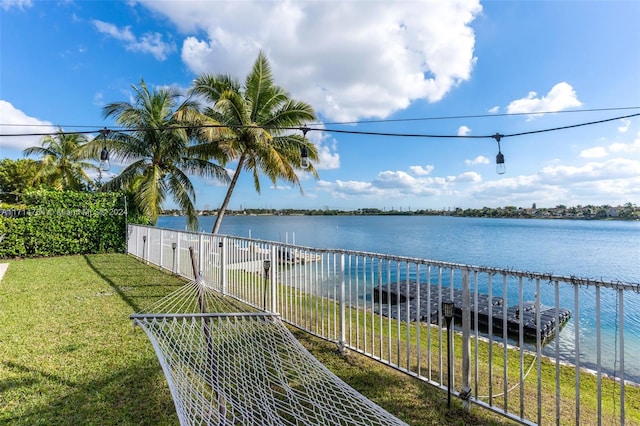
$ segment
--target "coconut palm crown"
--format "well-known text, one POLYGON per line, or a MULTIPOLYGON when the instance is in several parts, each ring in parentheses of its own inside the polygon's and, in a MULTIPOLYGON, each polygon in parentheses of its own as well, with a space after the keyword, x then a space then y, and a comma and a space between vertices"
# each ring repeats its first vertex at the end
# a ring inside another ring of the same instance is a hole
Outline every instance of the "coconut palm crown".
POLYGON ((41 157, 40 162, 41 166, 35 178, 59 190, 86 190, 90 185, 92 180, 85 170, 97 170, 96 166, 90 162, 86 162, 80 154, 80 149, 89 141, 84 134, 72 133, 66 133, 59 127, 55 134, 44 136, 41 141, 41 146, 27 148, 23 151, 25 155, 33 155, 41 157))
MULTIPOLYGON (((302 147, 306 147, 309 160, 317 162, 318 154, 315 145, 309 142, 300 132, 293 130, 299 128, 305 123, 315 120, 315 112, 309 104, 292 99, 284 89, 275 84, 269 64, 265 55, 261 51, 243 85, 228 75, 201 74, 194 81, 189 93, 199 96, 208 104, 202 113, 209 118, 211 124, 225 126, 229 131, 225 133, 217 132, 215 137, 208 133, 199 133, 202 145, 214 144, 220 152, 224 152, 224 157, 219 157, 223 165, 227 162, 238 161, 222 204, 219 210, 212 232, 218 233, 223 217, 240 174, 243 169, 252 173, 255 190, 259 193, 261 189, 259 175, 264 174, 275 185, 279 179, 292 183, 302 189, 296 170, 301 170, 300 159, 302 147)), ((306 171, 317 178, 317 172, 312 163, 306 171)))
POLYGON ((140 84, 132 86, 135 102, 114 102, 103 107, 105 117, 113 117, 122 130, 109 132, 106 138, 95 138, 85 150, 85 154, 96 158, 103 146, 107 148, 112 159, 126 165, 120 174, 104 184, 104 189, 132 191, 136 203, 143 213, 155 224, 165 201, 170 198, 186 213, 190 229, 197 229, 198 222, 195 207, 195 191, 189 175, 196 175, 228 182, 229 178, 224 168, 209 160, 215 157, 216 153, 197 146, 193 142, 188 124, 178 118, 181 112, 197 107, 188 100, 178 105, 181 94, 174 88, 162 88, 150 91, 143 79, 140 84))

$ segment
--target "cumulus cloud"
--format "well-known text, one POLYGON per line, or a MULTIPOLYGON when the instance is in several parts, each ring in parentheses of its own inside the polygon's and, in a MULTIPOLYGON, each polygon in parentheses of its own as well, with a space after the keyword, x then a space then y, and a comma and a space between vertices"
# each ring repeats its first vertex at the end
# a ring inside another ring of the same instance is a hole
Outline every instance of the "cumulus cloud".
POLYGON ((207 2, 162 2, 143 0, 147 7, 165 15, 186 34, 181 53, 183 61, 195 73, 246 75, 259 50, 263 49, 269 58, 276 80, 288 89, 293 96, 309 102, 325 117, 332 120, 350 121, 368 117, 383 118, 419 99, 436 102, 462 82, 469 79, 476 60, 474 56, 475 36, 471 23, 483 10, 478 0, 407 2, 394 3, 393 7, 381 2, 217 2, 214 11, 207 2))
POLYGON ((22 111, 16 108, 10 103, 4 100, 0 100, 0 117, 2 117, 2 122, 0 125, 0 134, 3 134, 2 143, 3 147, 22 150, 28 147, 35 146, 39 146, 42 136, 7 136, 14 134, 40 134, 57 132, 57 128, 50 122, 31 117, 22 111))
POLYGON ((23 10, 32 7, 32 1, 30 0, 1 0, 0 3, 0 7, 5 10, 9 10, 9 9, 14 7, 23 10))
POLYGON ((580 156, 581 158, 590 159, 594 159, 603 158, 612 155, 622 155, 627 154, 640 153, 640 133, 638 133, 637 137, 632 141, 628 143, 622 142, 614 142, 607 146, 600 146, 594 147, 581 151, 580 156))
POLYGON ((491 108, 487 111, 491 114, 496 114, 500 111, 500 107, 499 106, 495 106, 491 108))
POLYGON ((513 114, 518 113, 533 114, 537 114, 545 112, 555 112, 565 110, 572 107, 578 107, 582 105, 582 102, 578 100, 577 94, 571 85, 565 82, 560 82, 553 86, 552 88, 545 96, 539 97, 537 93, 533 91, 529 92, 527 97, 515 100, 510 103, 507 108, 507 112, 513 114))
POLYGON ((631 124, 631 120, 627 119, 621 119, 621 124, 618 128, 619 133, 623 133, 627 132, 631 124))
POLYGON ((425 166, 410 166, 409 168, 412 173, 418 176, 425 176, 430 174, 434 170, 434 166, 432 165, 429 165, 425 166))
POLYGON ((636 138, 633 142, 629 143, 618 142, 611 144, 607 149, 612 153, 630 153, 628 154, 636 153, 640 153, 640 131, 636 138))
POLYGON ((577 182, 589 182, 599 180, 622 179, 633 178, 640 179, 640 160, 635 160, 619 158, 615 158, 602 162, 592 162, 579 166, 568 165, 550 166, 544 167, 538 174, 542 182, 558 184, 569 184, 577 182))
POLYGON ((581 158, 602 158, 607 156, 608 154, 607 150, 603 147, 595 147, 587 149, 586 149, 581 152, 580 155, 581 158))
POLYGON ((459 127, 457 133, 458 136, 466 136, 470 134, 471 133, 471 129, 468 127, 464 125, 463 125, 459 127))
MULTIPOLYGON (((330 193, 333 197, 341 199, 353 199, 362 198, 366 200, 401 199, 417 201, 430 199, 441 195, 455 193, 462 187, 483 182, 480 174, 473 172, 467 172, 456 176, 436 177, 414 176, 404 171, 392 171, 388 170, 380 172, 371 182, 353 180, 349 181, 336 180, 335 182, 323 181, 318 182, 316 189, 322 191, 330 193)), ((427 169, 420 166, 412 166, 412 171, 427 169)))
POLYGON ((490 164, 490 160, 486 157, 481 155, 473 159, 469 159, 465 160, 465 164, 469 166, 480 164, 490 164))
POLYGON ((145 33, 139 38, 134 35, 129 26, 120 28, 111 23, 98 20, 93 20, 92 22, 96 30, 117 40, 124 42, 125 48, 130 51, 148 53, 152 55, 159 61, 164 61, 170 53, 176 51, 176 45, 172 42, 164 42, 162 35, 156 32, 152 33, 145 33))

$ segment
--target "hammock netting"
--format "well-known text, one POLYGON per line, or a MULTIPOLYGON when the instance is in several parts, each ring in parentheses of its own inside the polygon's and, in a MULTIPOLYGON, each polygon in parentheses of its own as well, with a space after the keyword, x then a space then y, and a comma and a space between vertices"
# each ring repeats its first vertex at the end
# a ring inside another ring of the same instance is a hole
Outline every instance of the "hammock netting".
POLYGON ((201 281, 190 283, 154 304, 143 312, 130 317, 145 331, 153 346, 165 374, 181 425, 399 425, 403 423, 347 385, 310 354, 295 338, 277 315, 251 309, 227 296, 223 296, 201 281))

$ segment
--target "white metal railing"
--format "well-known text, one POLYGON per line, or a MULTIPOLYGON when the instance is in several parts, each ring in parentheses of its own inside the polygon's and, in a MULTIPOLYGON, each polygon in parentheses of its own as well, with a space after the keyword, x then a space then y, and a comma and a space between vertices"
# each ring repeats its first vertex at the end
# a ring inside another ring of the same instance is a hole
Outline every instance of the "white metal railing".
MULTIPOLYGON (((603 419, 617 419, 616 423, 626 424, 627 407, 637 410, 640 375, 640 361, 625 365, 625 355, 640 347, 640 320, 637 310, 640 300, 640 284, 610 282, 499 269, 356 251, 312 248, 271 241, 128 225, 128 253, 190 279, 194 278, 189 249, 197 256, 200 273, 206 282, 223 293, 265 310, 279 313, 283 320, 312 334, 337 343, 340 348, 354 350, 445 390, 462 399, 465 406, 475 403, 523 424, 601 423, 603 419), (443 301, 454 300, 456 332, 452 341, 452 384, 447 384, 447 336, 440 310, 443 301), (602 404, 604 398, 613 403, 602 404)), ((640 412, 632 411, 630 424, 640 420, 640 412)))

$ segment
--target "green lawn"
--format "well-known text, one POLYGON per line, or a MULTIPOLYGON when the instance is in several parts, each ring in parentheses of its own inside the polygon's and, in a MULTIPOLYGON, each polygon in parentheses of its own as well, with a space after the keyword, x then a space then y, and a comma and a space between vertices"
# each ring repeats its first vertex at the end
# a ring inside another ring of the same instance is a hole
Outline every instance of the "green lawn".
MULTIPOLYGON (((0 424, 49 425, 174 425, 178 422, 166 382, 151 346, 143 332, 133 326, 129 316, 182 285, 183 281, 125 255, 111 254, 18 260, 12 261, 0 285, 0 424)), ((469 414, 454 398, 452 410, 447 410, 445 393, 359 355, 339 356, 334 345, 295 330, 296 335, 313 354, 345 381, 389 411, 413 425, 461 425, 510 424, 505 419, 475 406, 469 414)))

